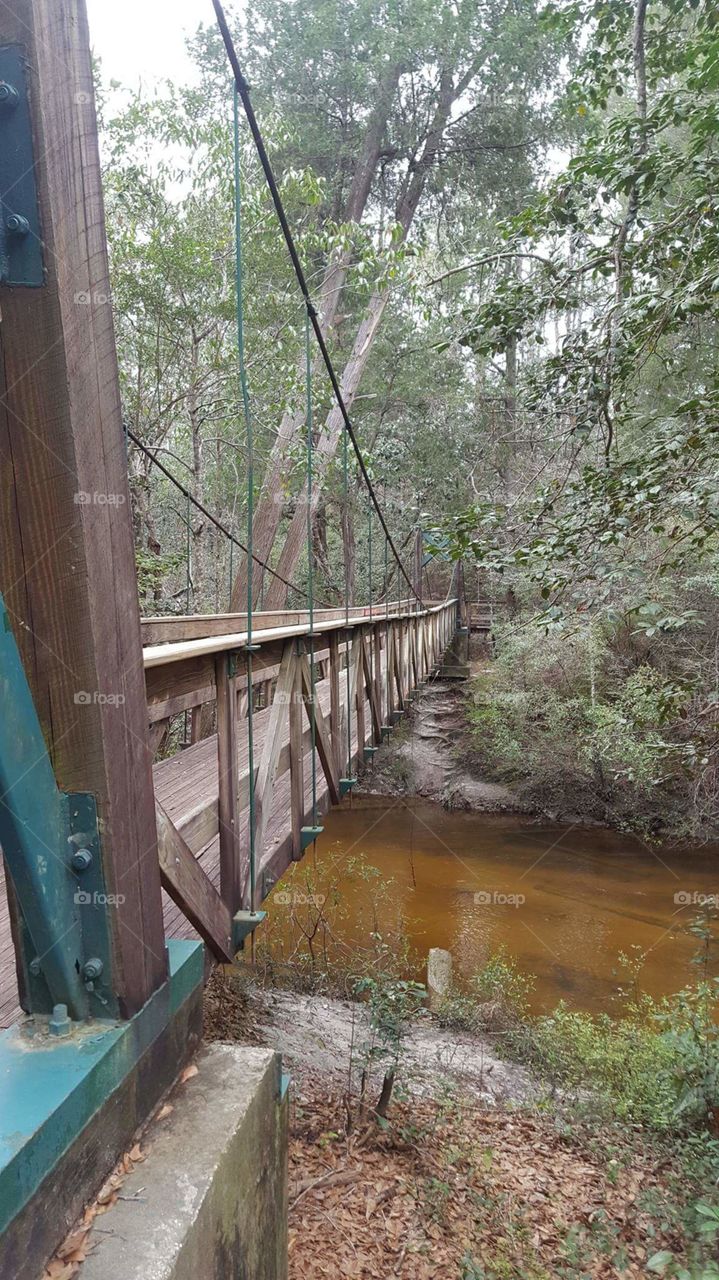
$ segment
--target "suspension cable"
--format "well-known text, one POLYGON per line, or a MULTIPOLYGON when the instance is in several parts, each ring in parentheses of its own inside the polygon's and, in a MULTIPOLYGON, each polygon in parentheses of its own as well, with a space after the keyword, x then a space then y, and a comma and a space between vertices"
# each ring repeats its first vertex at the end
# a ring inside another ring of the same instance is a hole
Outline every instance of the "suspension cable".
POLYGON ((305 305, 346 431, 353 446, 364 481, 397 564, 411 591, 417 594, 396 549, 375 492, 353 427, 310 293, 272 168, 250 98, 249 88, 243 74, 220 0, 213 0, 213 6, 234 78, 236 89, 241 99, 292 263, 305 305))
MULTIPOLYGON (((308 594, 301 588, 290 582, 253 552, 241 541, 206 507, 179 481, 159 459, 152 449, 144 444, 128 426, 126 430, 127 435, 132 441, 183 495, 198 510, 236 546, 247 555, 251 556, 251 561, 257 564, 288 588, 306 599, 308 594)), ((331 607, 326 605, 322 601, 322 607, 331 607)))

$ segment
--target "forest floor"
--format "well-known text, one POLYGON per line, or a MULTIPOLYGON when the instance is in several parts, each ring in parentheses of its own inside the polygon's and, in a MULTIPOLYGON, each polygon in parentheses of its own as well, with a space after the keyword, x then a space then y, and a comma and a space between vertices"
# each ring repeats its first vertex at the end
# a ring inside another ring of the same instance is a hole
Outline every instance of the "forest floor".
POLYGON ((665 1150, 631 1128, 595 1127, 573 1122, 549 1100, 545 1089, 521 1066, 504 1061, 487 1038, 447 1032, 424 1015, 411 1032, 386 1121, 359 1104, 357 1072, 350 1067, 362 1034, 360 1006, 337 1000, 253 987, 230 973, 218 973, 207 992, 206 1031, 208 1038, 261 1041, 281 1050, 292 1074, 289 1188, 290 1280, 338 1280, 343 1277, 375 1280, 551 1280, 555 1278, 611 1280, 648 1276, 647 1260, 663 1248, 681 1253, 682 1240, 671 1205, 673 1166, 665 1150))

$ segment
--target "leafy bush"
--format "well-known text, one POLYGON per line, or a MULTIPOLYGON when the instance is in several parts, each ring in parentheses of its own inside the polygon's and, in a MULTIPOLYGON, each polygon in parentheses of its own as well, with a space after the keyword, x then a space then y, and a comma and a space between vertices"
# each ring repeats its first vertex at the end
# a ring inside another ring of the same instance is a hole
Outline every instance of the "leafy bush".
POLYGON ((485 776, 514 785, 523 803, 552 814, 575 813, 648 835, 709 837, 718 825, 719 799, 711 752, 704 744, 711 708, 697 692, 696 682, 668 649, 667 636, 653 642, 662 663, 654 665, 646 636, 635 636, 619 616, 612 625, 589 624, 570 630, 546 633, 531 621, 500 625, 496 628, 496 661, 474 684, 467 705, 475 763, 485 776))

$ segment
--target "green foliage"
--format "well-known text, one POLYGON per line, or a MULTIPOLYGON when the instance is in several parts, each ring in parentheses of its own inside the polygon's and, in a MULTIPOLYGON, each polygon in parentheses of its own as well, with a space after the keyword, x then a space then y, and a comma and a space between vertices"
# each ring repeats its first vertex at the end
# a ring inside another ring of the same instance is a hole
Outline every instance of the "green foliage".
POLYGON ((654 836, 711 836, 718 816, 714 766, 709 745, 715 694, 703 681, 712 677, 709 652, 705 669, 695 663, 702 646, 702 631, 690 628, 682 638, 664 634, 659 642, 634 629, 627 617, 545 633, 540 623, 525 615, 496 628, 496 659, 488 676, 481 677, 471 692, 468 713, 477 764, 484 774, 515 785, 525 801, 549 812, 575 812, 654 836), (691 635, 694 660, 691 666, 683 660, 683 643, 691 635))

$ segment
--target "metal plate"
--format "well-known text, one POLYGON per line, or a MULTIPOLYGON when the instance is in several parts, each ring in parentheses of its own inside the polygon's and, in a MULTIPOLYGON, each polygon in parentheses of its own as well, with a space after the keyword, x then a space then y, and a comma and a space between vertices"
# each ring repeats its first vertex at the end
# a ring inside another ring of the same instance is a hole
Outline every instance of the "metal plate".
POLYGON ((36 287, 44 283, 43 255, 35 176, 35 165, 31 120, 27 92, 28 75, 23 46, 0 46, 0 283, 36 287))

